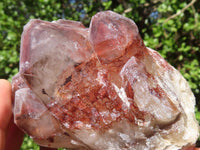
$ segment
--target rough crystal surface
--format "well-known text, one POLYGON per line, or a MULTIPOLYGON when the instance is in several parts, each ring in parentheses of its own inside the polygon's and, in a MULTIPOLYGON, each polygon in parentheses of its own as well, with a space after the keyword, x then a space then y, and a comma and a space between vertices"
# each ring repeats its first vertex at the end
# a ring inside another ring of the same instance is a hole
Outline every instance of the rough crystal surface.
POLYGON ((81 23, 73 21, 61 20, 50 22, 38 20, 31 20, 24 28, 21 44, 20 69, 19 73, 12 79, 13 95, 15 99, 14 110, 15 123, 25 132, 31 136, 38 144, 49 147, 62 147, 82 149, 91 149, 95 150, 108 149, 122 150, 167 149, 172 150, 181 148, 195 143, 198 137, 199 127, 194 115, 195 100, 187 82, 178 71, 170 65, 155 51, 145 46, 139 34, 138 29, 133 21, 120 15, 110 11, 98 13, 93 17, 89 28, 85 28, 81 23))

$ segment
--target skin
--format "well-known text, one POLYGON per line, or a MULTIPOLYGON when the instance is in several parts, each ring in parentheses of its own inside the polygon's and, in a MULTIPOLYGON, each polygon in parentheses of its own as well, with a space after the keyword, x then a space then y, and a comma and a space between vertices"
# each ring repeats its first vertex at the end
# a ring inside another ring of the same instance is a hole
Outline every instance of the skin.
MULTIPOLYGON (((11 85, 7 80, 1 79, 0 80, 0 150, 20 150, 21 145, 23 141, 24 133, 21 131, 19 129, 14 123, 14 120, 12 112, 12 105, 13 101, 11 97, 11 85)), ((39 148, 42 150, 56 150, 56 149, 41 147, 39 148)))
MULTIPOLYGON (((7 80, 1 79, 0 80, 0 150, 20 150, 21 145, 23 141, 24 133, 22 133, 14 123, 13 120, 14 122, 12 111, 12 104, 13 102, 11 96, 11 85, 7 80)), ((200 148, 188 147, 186 148, 181 149, 183 150, 200 150, 200 148)), ((56 149, 41 147, 40 146, 40 150, 56 150, 56 149)))
POLYGON ((20 131, 14 123, 13 121, 12 108, 11 90, 11 86, 9 82, 5 80, 1 79, 0 80, 0 150, 16 150, 20 149, 23 139, 24 134, 20 131))

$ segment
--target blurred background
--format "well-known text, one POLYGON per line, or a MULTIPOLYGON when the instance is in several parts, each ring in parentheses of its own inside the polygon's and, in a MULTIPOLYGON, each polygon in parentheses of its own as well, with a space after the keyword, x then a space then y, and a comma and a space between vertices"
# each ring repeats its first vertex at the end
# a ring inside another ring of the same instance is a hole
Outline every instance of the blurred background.
MULTIPOLYGON (((191 88, 195 95, 196 99, 196 118, 200 123, 200 0, 114 0, 81 0, 83 1, 75 0, 67 0, 69 1, 61 0, 1 0, 0 3, 0 78, 8 79, 11 81, 12 77, 18 72, 19 66, 20 39, 23 27, 29 20, 35 18, 50 21, 61 19, 80 21, 87 27, 89 26, 90 20, 93 15, 100 11, 111 10, 131 19, 135 21, 146 46, 156 50, 172 65, 182 73, 189 83, 191 88)), ((40 148, 27 136, 25 136, 23 144, 21 148, 23 150, 32 149, 36 150, 40 148)), ((197 145, 200 146, 200 141, 197 141, 197 145)))

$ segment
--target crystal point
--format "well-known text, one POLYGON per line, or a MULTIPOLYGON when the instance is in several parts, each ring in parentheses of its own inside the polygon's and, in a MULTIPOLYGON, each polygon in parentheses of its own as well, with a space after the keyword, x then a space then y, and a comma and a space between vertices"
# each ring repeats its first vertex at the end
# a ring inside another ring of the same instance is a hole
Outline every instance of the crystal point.
POLYGON ((33 138, 39 145, 58 148, 59 147, 100 150, 103 149, 128 150, 153 149, 151 150, 178 149, 188 146, 193 145, 196 141, 199 135, 199 127, 194 115, 195 98, 186 81, 180 73, 163 59, 157 52, 145 46, 140 36, 136 24, 131 20, 113 12, 109 11, 97 13, 92 19, 89 28, 85 28, 80 22, 61 20, 50 22, 39 20, 31 20, 24 28, 21 44, 20 69, 19 73, 13 78, 12 86, 15 100, 14 109, 14 116, 15 122, 22 130, 33 138))

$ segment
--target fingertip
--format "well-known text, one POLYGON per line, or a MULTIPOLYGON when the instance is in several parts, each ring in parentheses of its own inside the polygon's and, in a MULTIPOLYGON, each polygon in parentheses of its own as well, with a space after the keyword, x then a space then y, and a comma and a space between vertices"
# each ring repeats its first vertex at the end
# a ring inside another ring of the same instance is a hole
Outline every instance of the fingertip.
POLYGON ((0 79, 0 88, 9 88, 7 89, 11 90, 11 85, 9 81, 4 79, 0 79))

